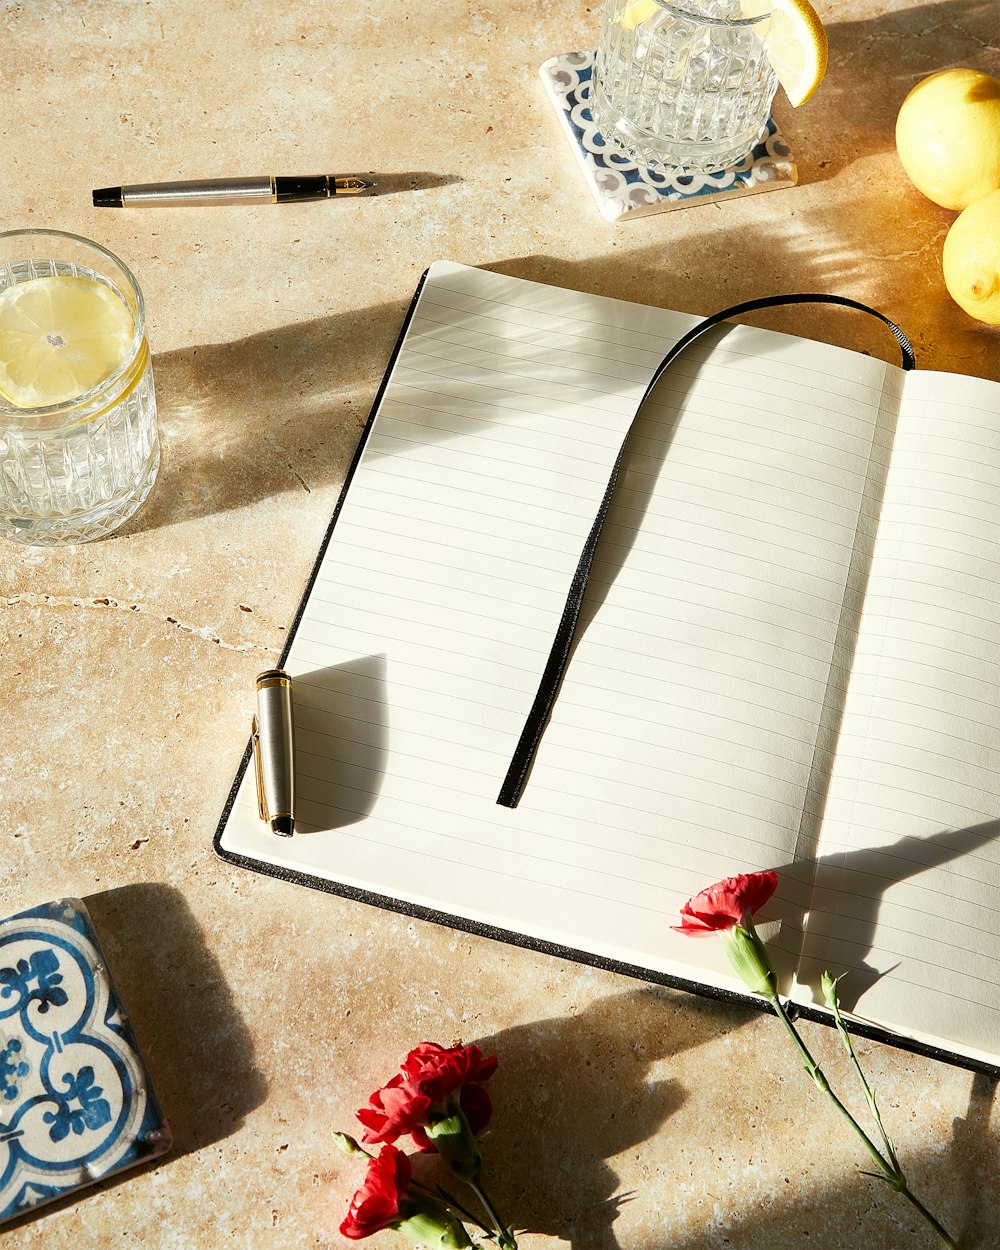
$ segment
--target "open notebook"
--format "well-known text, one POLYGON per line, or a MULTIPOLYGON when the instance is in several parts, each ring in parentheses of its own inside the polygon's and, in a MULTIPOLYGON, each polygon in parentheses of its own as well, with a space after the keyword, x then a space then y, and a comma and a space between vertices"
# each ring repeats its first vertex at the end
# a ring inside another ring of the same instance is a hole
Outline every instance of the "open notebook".
POLYGON ((717 940, 692 941, 670 930, 685 899, 713 881, 740 871, 777 868, 781 886, 760 924, 793 999, 809 1008, 821 969, 850 970, 840 989, 863 1030, 977 1066, 1000 1061, 1000 385, 973 378, 901 369, 855 352, 743 326, 723 325, 697 341, 672 364, 641 409, 594 568, 572 659, 520 805, 506 809, 495 800, 540 677, 574 570, 622 439, 655 366, 695 318, 440 262, 422 280, 282 658, 295 681, 297 833, 276 838, 259 819, 248 750, 215 839, 221 856, 249 867, 640 975, 713 992, 741 992, 717 940))

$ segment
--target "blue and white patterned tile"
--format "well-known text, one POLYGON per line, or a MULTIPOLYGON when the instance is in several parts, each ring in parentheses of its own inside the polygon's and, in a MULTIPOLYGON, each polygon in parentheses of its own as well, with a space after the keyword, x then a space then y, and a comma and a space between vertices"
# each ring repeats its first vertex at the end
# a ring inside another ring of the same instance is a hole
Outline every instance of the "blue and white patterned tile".
POLYGON ((165 1152, 172 1142, 167 1125, 83 902, 64 898, 0 921, 0 1223, 165 1152))
POLYGON ((797 181, 797 169, 790 149, 771 118, 766 134, 751 154, 733 168, 710 174, 692 174, 679 170, 655 171, 635 164, 605 140, 596 127, 590 112, 590 89, 595 53, 591 50, 557 55, 541 65, 540 76, 601 212, 606 219, 614 222, 639 216, 735 197, 794 186, 797 181))

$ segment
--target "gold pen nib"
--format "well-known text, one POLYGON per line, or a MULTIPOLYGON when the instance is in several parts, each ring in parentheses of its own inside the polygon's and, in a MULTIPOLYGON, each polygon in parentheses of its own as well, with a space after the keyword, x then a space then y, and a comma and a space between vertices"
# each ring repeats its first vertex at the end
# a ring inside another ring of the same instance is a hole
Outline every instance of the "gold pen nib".
POLYGON ((348 176, 331 178, 330 182, 335 194, 359 194, 374 188, 375 183, 354 175, 348 176))

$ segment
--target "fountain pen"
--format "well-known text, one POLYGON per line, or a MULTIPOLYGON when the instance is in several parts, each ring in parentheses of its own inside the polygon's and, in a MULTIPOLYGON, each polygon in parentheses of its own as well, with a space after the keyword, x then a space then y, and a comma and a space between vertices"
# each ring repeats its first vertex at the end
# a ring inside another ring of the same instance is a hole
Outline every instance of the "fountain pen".
POLYGON ((340 176, 328 175, 285 176, 264 175, 222 179, 205 179, 129 185, 96 189, 92 193, 94 207, 165 207, 255 203, 281 203, 307 201, 359 194, 373 189, 375 184, 357 175, 340 176))

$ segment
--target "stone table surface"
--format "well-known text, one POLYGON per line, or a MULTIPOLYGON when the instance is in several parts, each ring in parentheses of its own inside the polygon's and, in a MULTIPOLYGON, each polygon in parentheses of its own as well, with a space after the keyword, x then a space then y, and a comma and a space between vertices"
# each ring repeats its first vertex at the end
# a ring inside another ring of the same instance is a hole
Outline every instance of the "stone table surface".
MULTIPOLYGON (((197 2, 193 0, 1 0, 0 224, 60 228, 98 239, 133 267, 146 294, 164 450, 161 478, 148 504, 116 538, 57 551, 4 547, 0 578, 0 906, 5 915, 63 895, 87 900, 176 1137, 171 1155, 4 1230, 4 1249, 123 1246, 303 1249, 346 1244, 335 1231, 362 1170, 330 1140, 416 1041, 474 1041, 499 1056, 493 1127, 484 1145, 496 1196, 529 1250, 684 1250, 932 1246, 936 1243, 893 1192, 860 1174, 861 1156, 791 1057, 773 1019, 252 874, 216 860, 211 841, 246 738, 254 674, 276 660, 417 279, 430 261, 444 258, 698 314, 780 290, 830 290, 874 304, 906 328, 923 366, 1000 378, 1000 337, 962 314, 944 290, 938 257, 953 214, 924 200, 904 177, 893 149, 893 119, 906 92, 925 73, 959 64, 1000 73, 996 0, 817 0, 830 37, 830 74, 815 98, 795 112, 779 96, 775 114, 799 161, 799 187, 610 226, 599 216, 537 77, 543 59, 594 44, 599 6, 497 0, 197 2), (355 201, 275 208, 121 211, 90 208, 91 188, 121 182, 269 172, 375 172, 383 193, 355 201)), ((1000 1245, 1000 1168, 990 1079, 873 1043, 860 1046, 915 1188, 969 1247, 1000 1245)), ((892 357, 868 319, 826 308, 771 313, 760 323, 892 357)), ((837 1062, 837 1038, 823 1026, 805 1026, 820 1058, 837 1062)))

